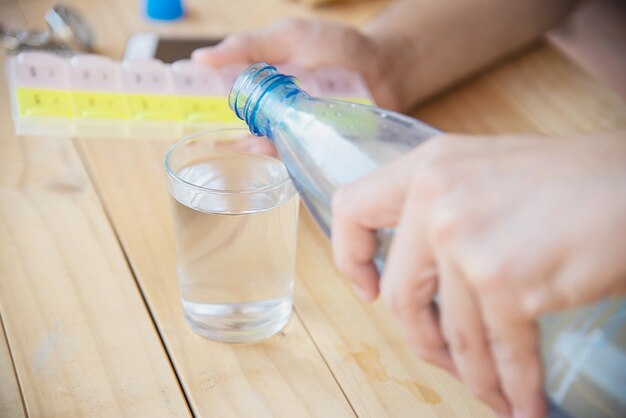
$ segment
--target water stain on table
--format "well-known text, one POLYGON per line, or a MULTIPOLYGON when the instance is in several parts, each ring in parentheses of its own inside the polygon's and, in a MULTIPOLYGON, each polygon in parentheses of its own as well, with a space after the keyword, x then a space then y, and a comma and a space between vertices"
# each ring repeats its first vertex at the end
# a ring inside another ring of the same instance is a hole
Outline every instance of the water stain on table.
POLYGON ((442 400, 441 396, 435 391, 421 384, 408 379, 403 379, 389 376, 383 363, 382 364, 380 353, 372 346, 363 342, 361 344, 363 350, 351 351, 342 345, 337 345, 337 349, 346 360, 355 362, 362 371, 371 378, 377 381, 386 382, 392 382, 400 385, 407 389, 413 396, 420 400, 430 404, 439 404, 442 400))

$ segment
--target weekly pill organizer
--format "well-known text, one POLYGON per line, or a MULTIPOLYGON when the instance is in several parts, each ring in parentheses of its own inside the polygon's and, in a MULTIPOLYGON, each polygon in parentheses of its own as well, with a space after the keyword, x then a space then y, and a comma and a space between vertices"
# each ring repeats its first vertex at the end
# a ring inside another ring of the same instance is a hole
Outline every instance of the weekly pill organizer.
MULTIPOLYGON (((213 68, 185 59, 168 65, 154 59, 140 59, 118 62, 104 56, 88 54, 65 58, 47 52, 31 51, 12 56, 7 60, 13 119, 17 135, 34 136, 90 137, 111 138, 176 138, 192 132, 219 127, 244 126, 227 105, 229 89, 246 65, 213 68)), ((314 96, 351 101, 368 104, 372 103, 371 96, 359 72, 336 68, 326 68, 310 71, 278 65, 279 71, 296 76, 304 90, 314 96)))

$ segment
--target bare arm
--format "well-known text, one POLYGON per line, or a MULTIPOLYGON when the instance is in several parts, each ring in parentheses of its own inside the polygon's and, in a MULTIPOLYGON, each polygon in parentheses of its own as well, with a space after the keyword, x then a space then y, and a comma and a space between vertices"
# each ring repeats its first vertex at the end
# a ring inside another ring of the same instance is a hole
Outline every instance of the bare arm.
POLYGON ((392 95, 399 108, 405 109, 445 88, 504 56, 530 43, 560 21, 577 4, 576 0, 417 0, 396 0, 387 10, 365 27, 364 33, 376 43, 383 58, 376 61, 381 68, 375 69, 381 73, 378 79, 386 79, 390 81, 388 94, 392 95))
POLYGON ((395 110, 406 110, 416 103, 436 93, 513 51, 533 41, 558 22, 574 7, 578 0, 395 0, 390 7, 372 21, 361 31, 336 22, 320 20, 286 19, 264 28, 233 34, 217 46, 194 51, 193 59, 214 66, 245 62, 289 63, 306 68, 325 66, 341 66, 361 71, 368 83, 379 105, 395 110))

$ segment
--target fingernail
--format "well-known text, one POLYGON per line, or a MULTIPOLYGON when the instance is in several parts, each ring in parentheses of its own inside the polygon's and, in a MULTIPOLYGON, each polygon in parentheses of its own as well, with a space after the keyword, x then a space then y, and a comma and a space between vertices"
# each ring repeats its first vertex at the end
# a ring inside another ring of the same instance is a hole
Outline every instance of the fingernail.
POLYGON ((359 298, 365 301, 369 301, 371 297, 369 293, 364 289, 356 284, 352 283, 354 284, 351 285, 355 292, 359 298))

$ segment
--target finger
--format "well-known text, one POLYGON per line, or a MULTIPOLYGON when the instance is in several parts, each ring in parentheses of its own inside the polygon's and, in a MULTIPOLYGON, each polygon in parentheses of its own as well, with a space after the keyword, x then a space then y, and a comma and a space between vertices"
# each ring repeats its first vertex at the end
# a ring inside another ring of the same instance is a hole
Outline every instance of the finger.
POLYGON ((191 56, 192 60, 206 64, 215 67, 219 67, 239 63, 246 63, 250 62, 250 47, 248 39, 251 35, 242 33, 229 36, 215 46, 201 48, 193 51, 191 56))
POLYGON ((379 294, 378 272, 372 261, 377 246, 376 229, 395 226, 402 206, 409 177, 404 174, 410 166, 408 161, 400 161, 381 167, 362 179, 338 189, 333 196, 332 209, 332 238, 334 259, 339 269, 346 278, 351 281, 360 297, 365 300, 372 300, 379 294))
POLYGON ((273 63, 284 61, 292 54, 297 39, 296 34, 298 27, 306 23, 292 19, 279 22, 266 28, 248 32, 243 32, 231 35, 217 45, 198 49, 191 54, 193 60, 217 67, 240 63, 249 63, 262 61, 273 63))
MULTIPOLYGON (((254 61, 253 56, 259 54, 254 52, 259 43, 264 40, 257 40, 254 33, 240 33, 229 36, 217 45, 209 47, 197 49, 191 54, 191 59, 214 67, 221 67, 232 64, 245 63, 249 63, 254 61)), ((258 61, 271 61, 271 57, 267 57, 258 61)))
POLYGON ((367 227, 360 223, 358 219, 350 216, 350 212, 354 212, 351 195, 356 194, 346 189, 339 189, 333 197, 333 210, 332 231, 333 253, 336 265, 345 277, 352 282, 353 289, 362 300, 370 301, 376 298, 379 292, 378 283, 378 272, 372 260, 376 252, 376 245, 375 230, 367 227))
POLYGON ((537 324, 531 320, 527 320, 508 314, 508 310, 515 305, 512 301, 506 299, 496 292, 491 292, 481 299, 490 347, 495 363, 500 382, 506 397, 511 405, 514 418, 541 418, 545 416, 546 410, 545 400, 543 395, 542 366, 538 345, 539 335, 537 324))
POLYGON ((501 417, 510 417, 510 407, 501 389, 500 384, 493 360, 488 346, 479 307, 471 290, 457 269, 449 261, 438 258, 439 284, 440 318, 444 336, 455 366, 459 376, 469 387, 475 395, 486 403, 501 417))
POLYGON ((438 316, 432 301, 437 288, 436 278, 432 273, 435 267, 433 256, 426 237, 425 225, 428 221, 425 209, 424 194, 414 184, 407 196, 385 267, 381 283, 383 296, 390 306, 401 328, 411 345, 420 357, 454 373, 455 369, 439 326, 438 316))

